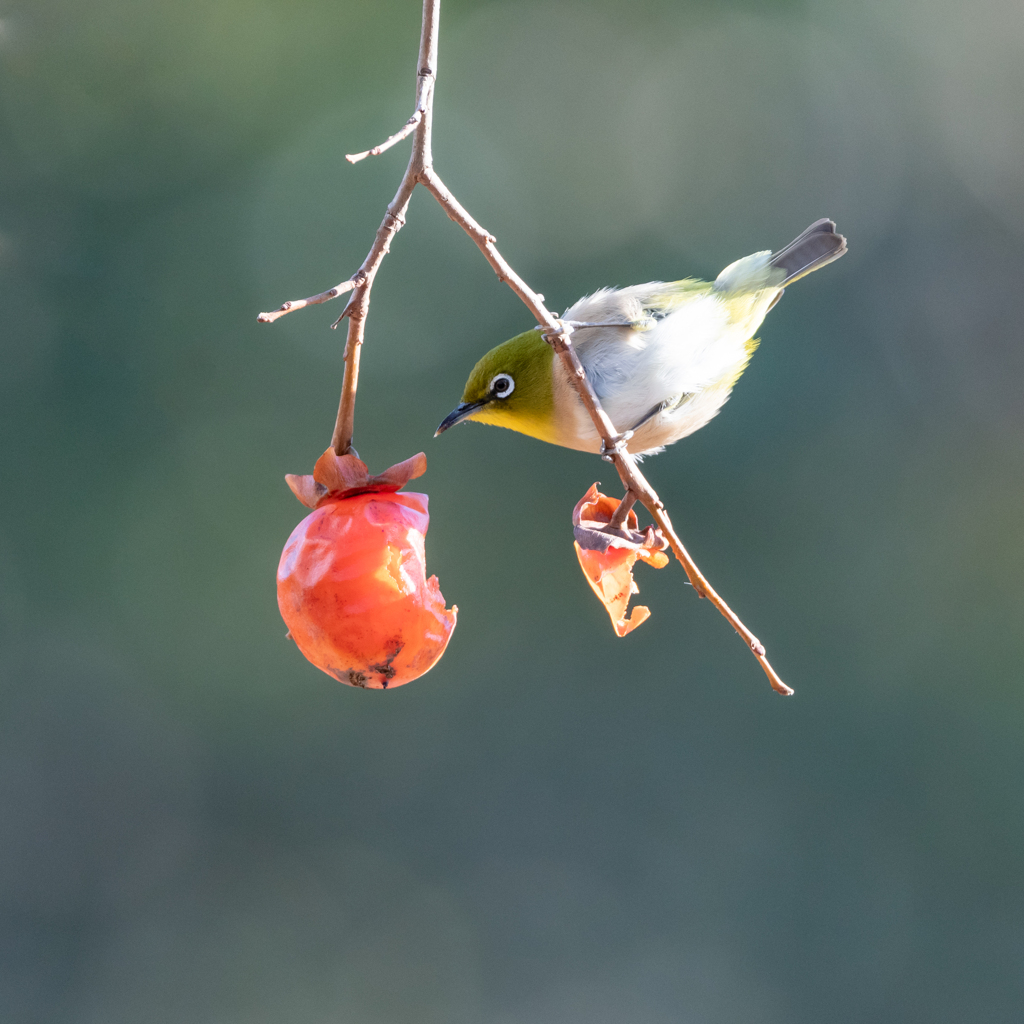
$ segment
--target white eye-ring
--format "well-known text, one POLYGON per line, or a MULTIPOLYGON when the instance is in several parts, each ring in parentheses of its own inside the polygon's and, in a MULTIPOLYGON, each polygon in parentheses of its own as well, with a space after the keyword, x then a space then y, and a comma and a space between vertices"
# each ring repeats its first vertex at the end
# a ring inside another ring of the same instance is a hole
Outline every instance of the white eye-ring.
POLYGON ((512 377, 506 373, 498 373, 491 381, 489 385, 489 393, 495 397, 500 399, 504 399, 510 396, 515 388, 515 383, 512 377))

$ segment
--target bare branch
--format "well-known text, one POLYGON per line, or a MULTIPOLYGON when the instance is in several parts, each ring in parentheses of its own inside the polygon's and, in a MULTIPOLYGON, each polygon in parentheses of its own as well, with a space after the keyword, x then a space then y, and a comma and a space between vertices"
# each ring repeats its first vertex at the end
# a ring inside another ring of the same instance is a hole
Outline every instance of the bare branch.
MULTIPOLYGON (((401 129, 378 146, 358 154, 346 154, 346 160, 354 164, 370 156, 380 155, 411 134, 432 111, 433 87, 436 76, 437 33, 439 14, 439 9, 435 4, 429 15, 425 3, 424 18, 424 36, 421 40, 421 58, 418 73, 417 104, 413 114, 401 129)), ((426 133, 429 138, 429 125, 426 133)))
POLYGON ((420 178, 451 219, 460 225, 477 245, 500 279, 506 282, 536 317, 545 330, 545 338, 551 343, 566 367, 570 381, 587 410, 601 438, 606 455, 613 463, 627 492, 641 500, 665 535, 698 595, 707 598, 743 638, 761 665, 774 689, 786 696, 795 692, 783 682, 767 660, 764 647, 707 581, 695 564, 674 529, 662 502, 638 468, 634 458, 624 447, 625 437, 617 432, 591 386, 571 340, 573 328, 570 322, 558 320, 549 312, 540 296, 529 288, 496 249, 496 238, 478 224, 453 196, 433 169, 428 167, 420 178))
POLYGON ((356 154, 346 154, 346 161, 354 164, 368 157, 380 155, 411 134, 422 119, 423 111, 418 109, 414 113, 400 130, 385 141, 372 149, 356 154))
POLYGON ((389 250, 391 240, 404 223, 409 200, 425 164, 430 162, 430 138, 434 82, 436 78, 437 42, 440 0, 424 0, 422 29, 417 68, 416 109, 405 126, 379 146, 360 154, 347 155, 346 159, 354 163, 368 156, 378 155, 412 133, 416 133, 412 156, 395 196, 376 235, 373 246, 357 273, 334 288, 306 299, 285 302, 278 310, 258 314, 258 321, 268 323, 306 306, 325 302, 349 291, 355 292, 339 318, 331 326, 335 329, 343 318, 350 317, 350 326, 345 352, 346 369, 333 445, 339 455, 351 448, 352 424, 360 348, 362 343, 372 281, 383 257, 389 250))
POLYGON ((260 314, 259 321, 270 322, 290 311, 330 299, 350 290, 354 291, 339 320, 349 317, 344 379, 332 445, 339 456, 351 450, 360 353, 364 337, 372 283, 391 242, 404 223, 409 202, 416 185, 422 183, 446 212, 473 240, 501 280, 509 286, 537 319, 538 325, 565 367, 570 381, 591 418, 602 442, 602 456, 614 464, 627 493, 615 516, 624 518, 636 500, 641 500, 659 526, 699 596, 706 597, 744 639, 777 691, 787 695, 794 692, 779 678, 766 659, 764 647, 704 578, 675 532, 663 503, 640 471, 633 456, 625 448, 630 435, 617 432, 590 383, 572 341, 573 330, 605 325, 558 320, 545 306, 543 295, 533 291, 497 250, 495 237, 485 230, 453 196, 433 168, 431 147, 434 86, 436 77, 439 12, 440 0, 424 0, 414 113, 400 131, 372 150, 346 157, 351 163, 383 152, 410 134, 414 136, 411 156, 397 192, 375 236, 374 243, 358 272, 347 282, 309 299, 286 303, 276 312, 260 314))
POLYGON ((351 450, 354 425, 354 413, 361 347, 364 339, 366 317, 368 312, 372 283, 383 259, 389 250, 391 241, 403 225, 409 202, 416 183, 414 175, 407 170, 376 234, 373 245, 358 274, 363 276, 363 283, 356 288, 342 315, 349 318, 348 333, 345 351, 345 369, 336 423, 331 444, 337 454, 342 455, 351 450))
POLYGON ((750 648, 776 691, 788 697, 795 691, 784 683, 767 660, 765 648, 713 588, 697 567, 676 533, 664 507, 660 502, 653 506, 644 500, 645 505, 668 540, 675 555, 682 564, 695 590, 700 597, 706 597, 727 620, 750 648))

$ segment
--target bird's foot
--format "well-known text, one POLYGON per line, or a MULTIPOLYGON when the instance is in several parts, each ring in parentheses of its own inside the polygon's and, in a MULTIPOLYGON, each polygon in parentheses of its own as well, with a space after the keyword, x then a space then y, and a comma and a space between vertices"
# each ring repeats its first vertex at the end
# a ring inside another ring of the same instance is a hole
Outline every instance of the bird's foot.
POLYGON ((607 462, 613 462, 615 455, 625 452, 627 443, 633 436, 634 430, 628 430, 616 438, 610 448, 603 438, 600 451, 600 457, 607 462))

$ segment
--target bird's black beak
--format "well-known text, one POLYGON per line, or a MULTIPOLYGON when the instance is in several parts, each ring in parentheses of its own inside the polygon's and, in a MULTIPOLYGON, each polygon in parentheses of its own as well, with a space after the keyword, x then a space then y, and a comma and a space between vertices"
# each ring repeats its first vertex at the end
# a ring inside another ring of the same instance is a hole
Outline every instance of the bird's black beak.
POLYGON ((475 402, 465 403, 461 403, 447 416, 443 420, 435 432, 435 437, 446 430, 464 420, 474 412, 488 404, 490 400, 489 397, 475 402))

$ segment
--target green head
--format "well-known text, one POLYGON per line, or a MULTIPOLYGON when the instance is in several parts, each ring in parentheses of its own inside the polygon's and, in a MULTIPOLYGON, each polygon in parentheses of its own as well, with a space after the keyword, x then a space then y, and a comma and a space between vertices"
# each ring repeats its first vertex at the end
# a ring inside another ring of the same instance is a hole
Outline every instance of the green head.
POLYGON ((515 337, 487 352, 476 364, 466 384, 461 403, 442 421, 434 436, 465 419, 501 426, 548 441, 554 438, 554 404, 552 383, 553 351, 543 339, 539 330, 531 330, 515 337))

